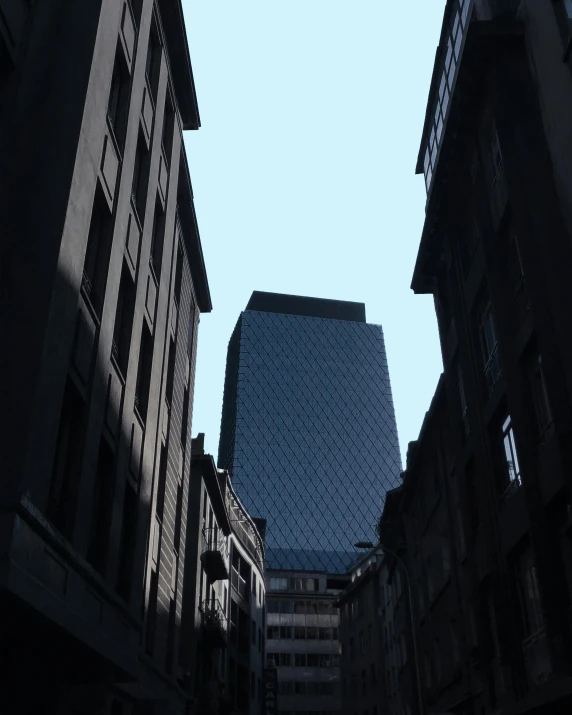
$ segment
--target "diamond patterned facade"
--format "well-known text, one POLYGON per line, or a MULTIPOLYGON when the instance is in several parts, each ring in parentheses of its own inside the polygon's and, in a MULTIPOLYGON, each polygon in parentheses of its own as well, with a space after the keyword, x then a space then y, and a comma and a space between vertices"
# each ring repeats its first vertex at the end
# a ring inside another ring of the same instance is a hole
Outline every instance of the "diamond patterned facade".
POLYGON ((231 471, 234 488, 251 515, 267 519, 267 567, 275 569, 322 569, 335 573, 344 572, 355 558, 355 541, 375 538, 375 526, 382 509, 386 491, 398 485, 401 462, 382 327, 366 323, 363 305, 363 320, 334 319, 320 315, 343 314, 330 308, 360 305, 314 299, 292 298, 292 311, 299 311, 300 301, 311 301, 303 315, 261 310, 266 304, 264 293, 253 294, 260 298, 257 310, 248 309, 241 314, 229 345, 218 465, 231 471))

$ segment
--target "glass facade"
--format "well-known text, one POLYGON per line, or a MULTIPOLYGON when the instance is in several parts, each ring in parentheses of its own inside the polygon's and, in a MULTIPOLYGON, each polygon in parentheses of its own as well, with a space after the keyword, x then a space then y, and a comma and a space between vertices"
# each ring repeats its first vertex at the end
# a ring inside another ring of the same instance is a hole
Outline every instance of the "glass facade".
MULTIPOLYGON (((360 320, 319 317, 332 314, 331 306, 360 305, 307 299, 313 302, 303 315, 263 311, 264 299, 258 309, 243 311, 229 344, 218 464, 231 472, 234 488, 250 514, 267 519, 266 552, 268 568, 316 570, 343 573, 356 557, 354 542, 375 538, 375 526, 383 508, 385 492, 398 485, 401 463, 382 328, 360 320)), ((299 310, 299 304, 292 304, 293 310, 299 310)))

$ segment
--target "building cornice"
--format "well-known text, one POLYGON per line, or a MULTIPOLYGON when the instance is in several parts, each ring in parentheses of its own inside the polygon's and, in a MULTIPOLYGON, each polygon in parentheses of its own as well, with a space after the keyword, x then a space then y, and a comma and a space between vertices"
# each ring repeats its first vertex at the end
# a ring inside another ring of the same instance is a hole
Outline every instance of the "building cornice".
POLYGON ((181 0, 158 0, 159 8, 163 29, 166 39, 174 88, 183 125, 183 129, 188 130, 198 129, 201 125, 197 99, 181 0))
POLYGON ((194 286, 200 313, 207 313, 212 311, 212 303, 198 226, 194 204, 192 186, 186 153, 183 146, 181 153, 181 162, 179 174, 179 181, 178 212, 183 238, 187 252, 194 286))

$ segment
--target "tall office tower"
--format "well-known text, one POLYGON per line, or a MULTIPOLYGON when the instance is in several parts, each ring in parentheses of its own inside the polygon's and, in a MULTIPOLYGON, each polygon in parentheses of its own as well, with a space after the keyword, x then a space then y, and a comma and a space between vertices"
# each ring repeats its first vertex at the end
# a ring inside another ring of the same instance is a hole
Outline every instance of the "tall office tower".
POLYGON ((218 464, 231 472, 235 489, 251 514, 267 518, 267 567, 344 573, 355 555, 354 542, 373 538, 386 491, 398 483, 401 464, 382 327, 366 323, 364 304, 258 292, 254 292, 229 342, 218 464))
POLYGON ((0 655, 0 709, 25 713, 133 713, 184 712, 185 703, 177 684, 190 451, 190 428, 199 312, 211 307, 181 130, 200 126, 180 0, 97 0, 38 2, 15 0, 0 3, 0 266, 0 392, 4 419, 0 443, 0 655))

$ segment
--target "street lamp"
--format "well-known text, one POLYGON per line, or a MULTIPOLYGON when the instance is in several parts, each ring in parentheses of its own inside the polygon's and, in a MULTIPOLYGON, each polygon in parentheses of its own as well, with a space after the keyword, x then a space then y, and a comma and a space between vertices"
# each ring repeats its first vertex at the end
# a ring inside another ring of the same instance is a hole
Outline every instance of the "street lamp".
MULTIPOLYGON (((419 715, 423 715, 424 710, 421 689, 420 673, 417 646, 417 642, 415 628, 415 622, 413 612, 413 602, 412 597, 411 584, 408 571, 402 559, 393 551, 382 544, 376 546, 383 551, 388 553, 396 559, 400 564, 406 577, 409 603, 409 607, 414 660, 418 700, 419 715)), ((376 548, 372 542, 360 541, 353 545, 357 548, 371 549, 376 548)))

